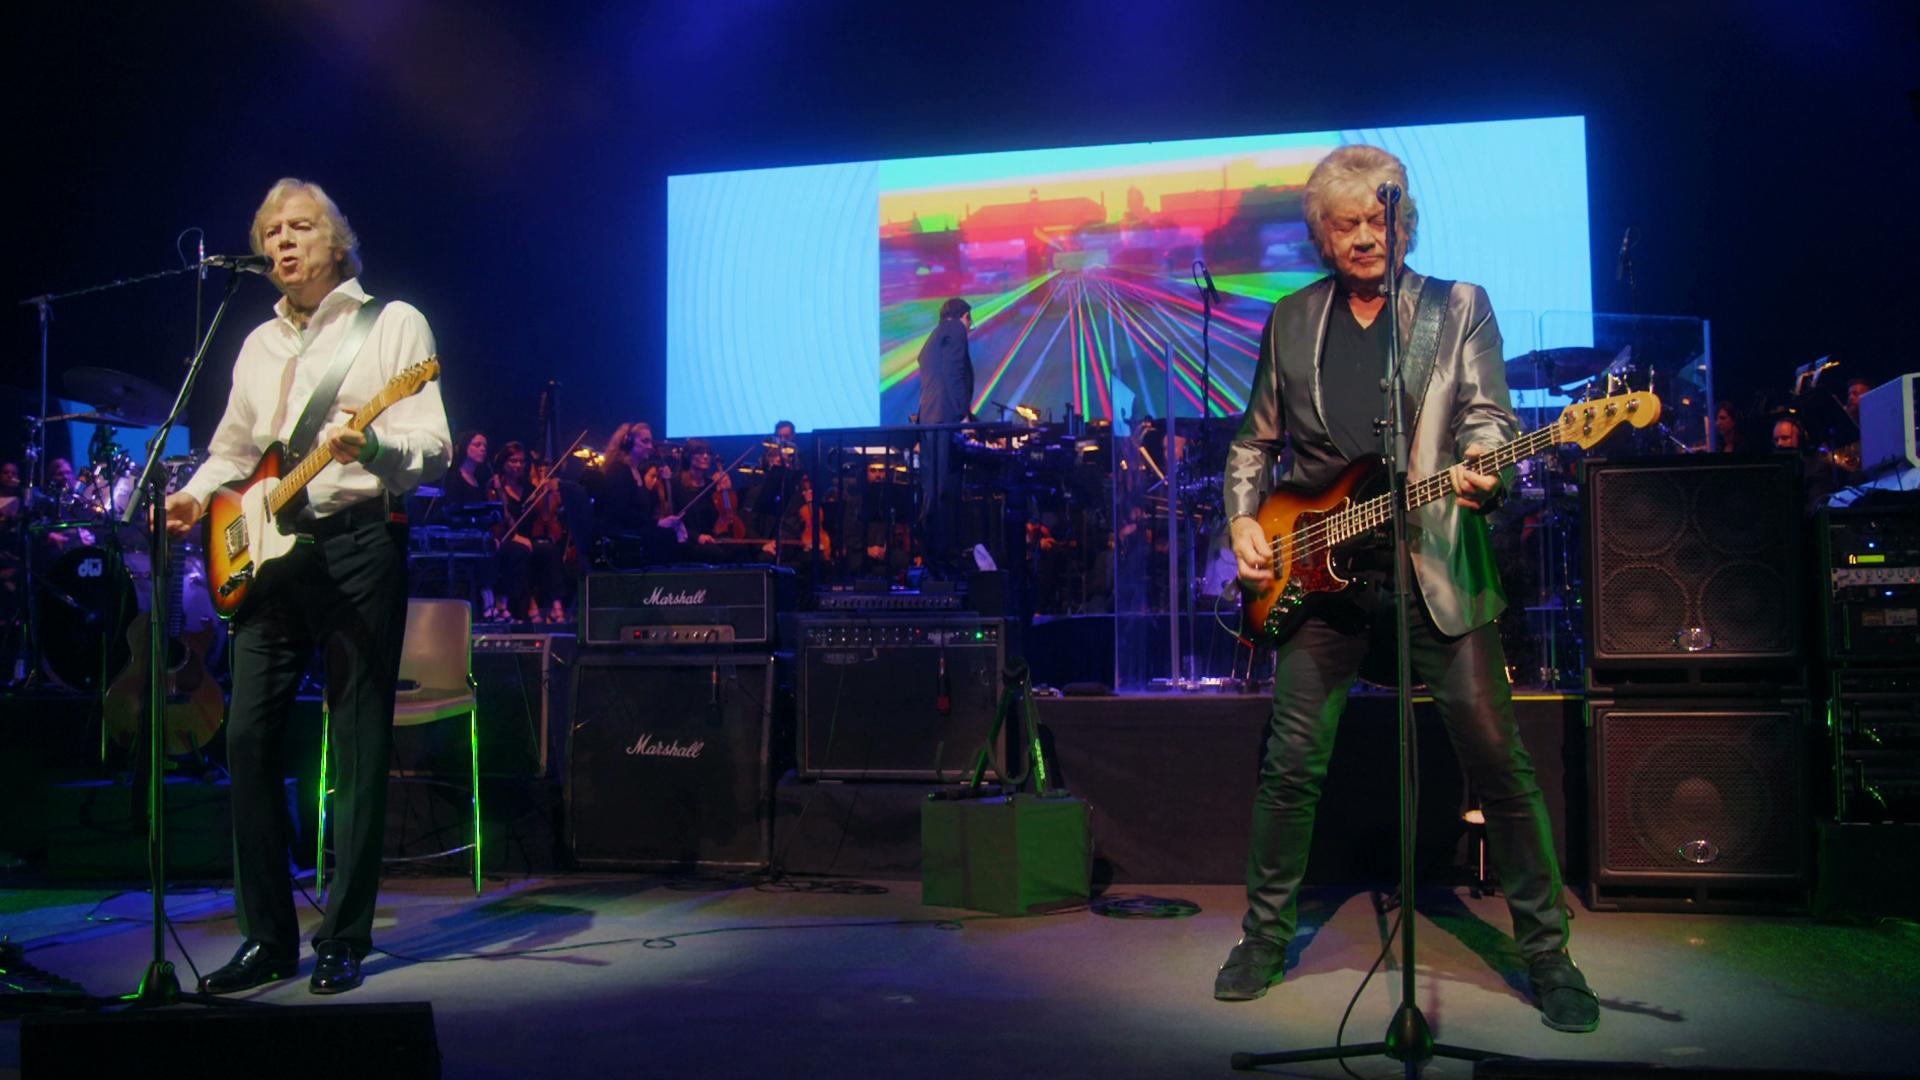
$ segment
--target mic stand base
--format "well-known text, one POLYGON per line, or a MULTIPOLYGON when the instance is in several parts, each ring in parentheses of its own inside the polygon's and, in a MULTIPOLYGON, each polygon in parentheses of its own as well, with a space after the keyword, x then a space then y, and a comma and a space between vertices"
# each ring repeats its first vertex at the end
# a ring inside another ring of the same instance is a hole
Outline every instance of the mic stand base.
POLYGON ((1272 1053, 1234 1053, 1230 1063, 1232 1068, 1242 1071, 1268 1065, 1378 1056, 1383 1056, 1408 1064, 1410 1073, 1417 1073, 1419 1067, 1435 1057, 1475 1062, 1504 1059, 1504 1055, 1468 1048, 1435 1043, 1427 1022, 1417 1006, 1403 1002, 1389 1024, 1384 1041, 1347 1046, 1272 1053))

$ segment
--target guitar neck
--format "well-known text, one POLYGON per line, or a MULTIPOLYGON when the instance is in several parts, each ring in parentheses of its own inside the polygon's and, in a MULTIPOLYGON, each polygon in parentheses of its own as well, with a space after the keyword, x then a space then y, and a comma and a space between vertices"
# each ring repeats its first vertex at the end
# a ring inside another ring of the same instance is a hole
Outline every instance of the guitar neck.
MULTIPOLYGON (((1407 486, 1406 507, 1409 512, 1454 493, 1453 473, 1456 468, 1487 476, 1496 475, 1502 470, 1545 451, 1557 444, 1557 427, 1549 426, 1525 434, 1470 461, 1461 463, 1413 482, 1407 486)), ((1390 519, 1390 495, 1384 494, 1360 503, 1341 515, 1335 529, 1337 534, 1352 536, 1386 524, 1390 519)))
MULTIPOLYGON (((267 499, 268 512, 276 515, 283 511, 334 458, 321 447, 317 446, 310 450, 302 461, 284 477, 267 499)), ((398 398, 390 388, 384 390, 357 410, 346 426, 356 432, 362 432, 398 398)))

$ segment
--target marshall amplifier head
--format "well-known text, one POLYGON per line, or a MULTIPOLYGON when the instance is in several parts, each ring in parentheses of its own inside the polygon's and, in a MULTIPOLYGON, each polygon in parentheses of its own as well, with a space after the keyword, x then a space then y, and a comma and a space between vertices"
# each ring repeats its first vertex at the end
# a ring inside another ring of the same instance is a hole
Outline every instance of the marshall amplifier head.
POLYGON ((590 645, 729 647, 746 646, 772 649, 776 642, 777 613, 792 608, 795 573, 787 567, 754 566, 750 567, 695 567, 589 574, 586 579, 583 604, 582 644, 590 645))

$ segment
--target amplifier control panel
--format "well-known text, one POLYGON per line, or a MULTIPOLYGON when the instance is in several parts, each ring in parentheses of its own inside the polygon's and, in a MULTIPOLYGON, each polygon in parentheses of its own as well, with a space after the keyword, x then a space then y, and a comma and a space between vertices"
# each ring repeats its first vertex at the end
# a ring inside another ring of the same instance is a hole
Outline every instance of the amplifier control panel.
POLYGON ((1000 642, 1002 624, 996 620, 936 621, 924 620, 882 621, 850 620, 804 624, 805 645, 815 648, 855 648, 995 645, 1000 642))
POLYGON ((733 644, 736 639, 732 625, 719 624, 672 625, 668 624, 641 624, 622 627, 621 640, 627 644, 650 645, 720 645, 733 644))

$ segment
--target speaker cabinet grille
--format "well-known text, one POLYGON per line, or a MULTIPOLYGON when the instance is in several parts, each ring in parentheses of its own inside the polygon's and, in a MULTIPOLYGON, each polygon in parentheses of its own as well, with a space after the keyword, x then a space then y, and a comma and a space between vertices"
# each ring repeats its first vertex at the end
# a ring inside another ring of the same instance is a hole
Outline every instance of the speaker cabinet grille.
POLYGON ((582 654, 573 671, 573 715, 565 787, 566 833, 573 858, 579 865, 647 869, 679 868, 754 869, 768 862, 772 779, 769 752, 775 669, 771 655, 731 654, 711 655, 582 654))
POLYGON ((814 616, 802 620, 798 672, 799 774, 802 778, 921 780, 957 779, 985 741, 1000 697, 1004 622, 977 616, 928 614, 905 616, 814 616))
MULTIPOLYGON (((1592 464, 1585 472, 1589 562, 1588 653, 1596 687, 1610 684, 1615 669, 1763 666, 1801 656, 1801 489, 1796 462, 1789 458, 1743 458, 1730 461, 1664 458, 1592 464)), ((1798 681, 1801 676, 1787 665, 1774 665, 1774 681, 1798 681)))
POLYGON ((1687 702, 1621 704, 1595 700, 1590 705, 1596 799, 1593 879, 1597 883, 1684 884, 1695 881, 1794 882, 1805 876, 1808 836, 1804 777, 1808 734, 1805 704, 1775 703, 1756 706, 1687 702))

